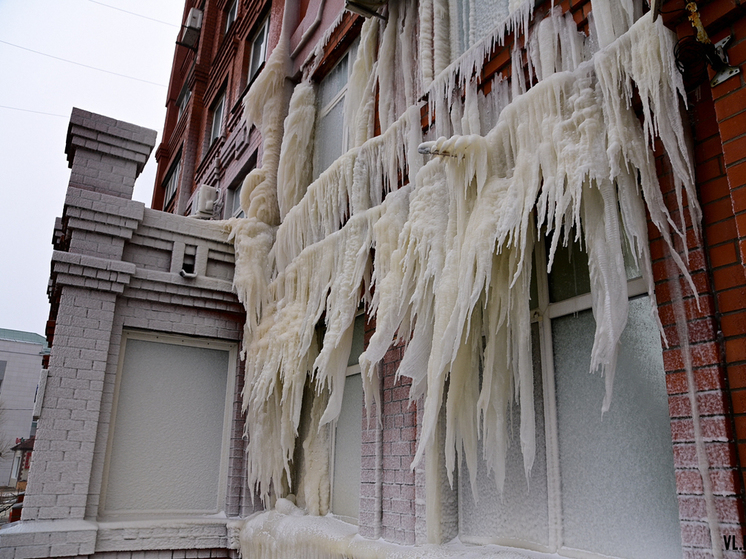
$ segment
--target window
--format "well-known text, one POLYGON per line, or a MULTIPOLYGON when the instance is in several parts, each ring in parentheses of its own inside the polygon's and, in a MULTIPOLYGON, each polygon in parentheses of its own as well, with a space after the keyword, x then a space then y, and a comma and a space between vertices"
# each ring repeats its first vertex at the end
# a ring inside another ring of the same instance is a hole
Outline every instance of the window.
POLYGON ((269 18, 265 18, 258 31, 251 41, 251 50, 248 74, 247 77, 247 83, 251 83, 262 67, 266 59, 269 23, 269 18))
POLYGON ((504 20, 509 14, 509 4, 515 3, 507 0, 493 0, 489 2, 474 0, 455 0, 455 11, 451 11, 452 16, 451 27, 452 45, 456 46, 456 51, 451 53, 453 60, 490 34, 498 23, 504 20))
POLYGON ((212 116, 209 140, 210 146, 218 138, 221 136, 222 132, 224 107, 225 103, 225 92, 223 91, 212 106, 211 111, 212 116))
POLYGON ((334 427, 335 431, 332 447, 332 481, 331 510, 333 514, 348 522, 357 524, 359 512, 363 407, 363 392, 360 368, 358 359, 363 350, 365 316, 362 314, 357 316, 354 323, 352 346, 348 364, 341 410, 334 427))
POLYGON ((20 481, 20 476, 21 456, 17 453, 14 457, 14 461, 12 466, 11 479, 15 480, 20 481))
POLYGON ((178 186, 180 175, 180 163, 181 153, 179 153, 175 161, 172 165, 163 184, 164 192, 163 209, 165 210, 171 203, 175 196, 178 186))
POLYGON ((499 495, 480 453, 477 476, 477 501, 473 498, 465 466, 459 477, 459 536, 463 542, 504 544, 578 557, 673 558, 682 556, 668 404, 659 332, 652 317, 644 283, 633 266, 628 266, 629 318, 620 343, 611 409, 602 416, 601 407, 605 391, 604 378, 589 373, 595 327, 586 258, 578 244, 558 250, 551 275, 546 272, 544 246, 537 247, 535 284, 532 299, 534 314, 532 329, 536 423, 536 457, 528 486, 524 474, 518 432, 519 410, 512 409, 512 443, 509 447, 503 496, 499 495))
POLYGON ((141 518, 145 515, 167 516, 175 514, 215 514, 225 508, 230 427, 237 348, 234 344, 211 340, 145 333, 125 332, 117 376, 107 452, 101 509, 102 516, 141 518))
POLYGON ((240 199, 242 187, 242 181, 233 189, 229 190, 230 197, 231 203, 229 209, 230 213, 228 217, 236 217, 241 218, 246 216, 241 208, 240 199))
POLYGON ((1 390, 4 379, 6 369, 7 365, 7 361, 1 360, 0 361, 0 388, 1 390))
POLYGON ((318 103, 313 166, 313 174, 314 180, 346 151, 348 143, 347 133, 344 121, 344 100, 349 78, 355 58, 358 42, 356 41, 350 49, 320 83, 317 98, 318 103))
POLYGON ((238 4, 238 0, 234 0, 229 6, 226 12, 226 23, 224 32, 227 34, 231 26, 237 17, 238 4))
POLYGON ((189 101, 191 96, 191 91, 188 87, 188 84, 185 84, 180 93, 178 97, 176 103, 178 108, 177 123, 181 117, 186 110, 189 101))

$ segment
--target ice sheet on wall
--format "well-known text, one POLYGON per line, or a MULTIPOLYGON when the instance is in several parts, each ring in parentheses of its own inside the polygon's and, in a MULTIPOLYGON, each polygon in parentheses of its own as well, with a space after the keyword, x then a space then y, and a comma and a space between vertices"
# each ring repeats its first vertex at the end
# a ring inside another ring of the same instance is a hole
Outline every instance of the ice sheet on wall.
MULTIPOLYGON (((528 47, 529 83, 496 81, 494 128, 482 130, 485 102, 474 84, 486 50, 470 51, 436 77, 428 88, 428 104, 442 138, 425 145, 432 155, 426 165, 417 150, 422 141, 419 104, 401 109, 401 97, 386 101, 388 125, 375 139, 358 134, 352 148, 309 186, 272 232, 237 223, 234 230, 240 261, 253 271, 236 275, 236 286, 255 322, 245 337, 246 381, 244 405, 249 446, 249 481, 264 499, 293 492, 290 482, 304 387, 308 379, 329 403, 315 420, 319 428, 336 417, 341 402, 350 328, 361 300, 376 317, 376 330, 360 362, 367 403, 378 397, 377 364, 395 338, 409 344, 398 373, 413 378, 411 398, 424 397, 423 432, 415 463, 434 440, 435 422, 446 404, 446 459, 449 472, 464 458, 473 473, 479 437, 489 466, 501 481, 506 449, 505 425, 512 402, 520 403, 520 444, 526 473, 531 469, 535 454, 529 299, 532 244, 539 233, 550 236, 549 265, 559 243, 567 243, 570 230, 586 246, 596 327, 590 369, 604 373, 607 387, 603 408, 609 407, 619 340, 627 319, 627 299, 622 244, 627 242, 653 297, 645 209, 670 245, 678 231, 662 200, 650 147, 653 138, 659 136, 671 160, 682 212, 684 192, 693 223, 700 220, 678 106, 684 90, 672 57, 674 41, 669 31, 649 16, 606 32, 617 37, 595 55, 575 29, 573 20, 556 9, 532 31, 528 47), (643 103, 642 124, 630 104, 635 90, 643 103), (313 335, 323 316, 325 331, 316 348, 313 335), (261 241, 266 251, 254 258, 253 247, 261 241), (480 388, 478 373, 480 361, 486 374, 480 388)), ((401 7, 383 28, 379 53, 370 50, 347 95, 364 107, 377 78, 416 72, 402 61, 407 45, 387 43, 387 28, 404 29, 414 14, 401 7)), ((373 45, 378 24, 366 23, 360 45, 373 45)), ((291 113, 285 133, 300 137, 291 113)))

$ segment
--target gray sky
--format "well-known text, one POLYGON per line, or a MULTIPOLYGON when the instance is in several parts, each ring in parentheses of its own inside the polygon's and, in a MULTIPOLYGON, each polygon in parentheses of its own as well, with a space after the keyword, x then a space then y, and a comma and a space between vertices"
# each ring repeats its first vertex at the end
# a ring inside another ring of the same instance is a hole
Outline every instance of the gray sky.
MULTIPOLYGON (((66 130, 73 106, 157 130, 159 143, 165 116, 165 101, 174 48, 185 0, 0 0, 0 327, 35 332, 43 335, 49 309, 46 291, 50 271, 51 241, 55 217, 60 216, 69 174, 64 152, 66 130), (83 67, 24 49, 30 50, 145 81, 139 81, 83 67)), ((136 183, 134 197, 149 206, 155 175, 155 161, 153 154, 136 183)))

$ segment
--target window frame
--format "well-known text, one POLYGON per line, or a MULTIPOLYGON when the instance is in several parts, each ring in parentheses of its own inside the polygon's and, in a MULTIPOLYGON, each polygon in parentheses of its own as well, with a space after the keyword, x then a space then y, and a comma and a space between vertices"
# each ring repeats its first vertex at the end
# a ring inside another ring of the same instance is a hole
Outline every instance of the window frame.
MULTIPOLYGON (((356 486, 358 503, 358 516, 357 518, 344 515, 334 511, 335 470, 337 443, 337 436, 338 418, 333 421, 329 445, 329 511, 337 518, 350 524, 359 525, 359 516, 360 482, 362 467, 359 470, 359 478, 356 486)), ((357 359, 356 362, 347 366, 345 373, 345 383, 348 377, 360 376, 362 382, 361 368, 357 359)), ((363 348, 365 335, 364 330, 365 317, 364 310, 360 309, 356 314, 351 327, 354 328, 355 324, 359 317, 363 317, 363 348)), ((362 441, 362 425, 364 414, 362 399, 359 403, 360 409, 360 416, 358 426, 360 430, 362 441)), ((354 339, 354 329, 353 331, 353 341, 351 349, 355 348, 354 339)), ((344 400, 348 398, 348 394, 344 394, 343 399, 344 406, 344 400)), ((350 453, 354 453, 355 449, 348 449, 350 453)), ((358 456, 362 451, 362 447, 358 450, 358 456)))
POLYGON ((114 384, 100 496, 100 502, 97 516, 99 520, 158 518, 187 517, 196 518, 216 514, 225 509, 228 497, 228 486, 231 438, 233 427, 233 408, 238 360, 238 344, 227 340, 218 340, 201 337, 191 337, 160 332, 141 331, 124 329, 122 333, 116 376, 114 384), (135 340, 205 349, 210 349, 228 352, 224 406, 222 419, 223 423, 218 464, 216 507, 215 511, 187 510, 162 510, 111 511, 107 509, 107 490, 115 435, 118 410, 120 406, 120 390, 123 370, 125 363, 126 346, 129 340, 135 340))
POLYGON ((233 0, 226 10, 226 22, 224 30, 224 35, 227 35, 237 18, 239 0, 233 0))
POLYGON ((245 217, 244 211, 241 207, 240 202, 240 197, 243 184, 244 183, 240 182, 235 187, 228 190, 229 194, 230 202, 230 213, 227 217, 240 218, 245 217))
POLYGON ((246 82, 249 86, 261 71, 265 64, 267 57, 269 35, 270 15, 266 14, 263 18, 255 33, 252 34, 249 43, 251 47, 249 50, 249 59, 246 82), (260 48, 261 54, 255 67, 254 65, 254 55, 256 47, 256 42, 260 37, 263 39, 260 48))
POLYGON ((164 197, 162 207, 164 211, 168 208, 175 199, 179 188, 179 181, 181 173, 181 153, 180 151, 171 165, 162 184, 164 191, 164 197))
POLYGON ((224 86, 216 97, 214 102, 210 105, 210 123, 208 147, 213 145, 215 141, 222 137, 224 128, 226 97, 226 90, 224 86))
MULTIPOLYGON (((539 235, 532 254, 536 293, 532 287, 532 297, 536 295, 536 301, 532 300, 531 319, 531 328, 538 327, 540 370, 534 372, 535 381, 542 390, 543 404, 544 439, 536 443, 544 445, 546 460, 546 479, 547 545, 531 540, 517 540, 507 535, 470 535, 461 533, 461 522, 463 491, 462 481, 455 482, 458 502, 458 514, 455 533, 463 543, 478 545, 491 544, 518 548, 545 553, 585 559, 607 557, 593 551, 570 547, 564 543, 565 519, 560 454, 560 425, 556 387, 556 371, 552 325, 555 319, 575 315, 592 309, 592 296, 590 292, 581 293, 559 301, 550 301, 549 276, 547 269, 547 250, 543 235, 539 235)), ((646 280, 639 275, 627 280, 628 302, 649 294, 646 280)), ((442 512, 433 510, 435 516, 428 515, 428 524, 432 521, 443 522, 442 512)), ((440 480, 427 477, 426 484, 439 484, 440 480)), ((426 467, 443 467, 436 459, 426 467)), ((460 462, 458 477, 469 475, 462 471, 460 462)), ((594 380, 604 382, 597 374, 594 380)), ((665 378, 661 378, 663 388, 665 391, 665 378)), ((675 476, 675 464, 670 475, 675 476)), ((600 413, 601 403, 599 399, 598 406, 600 413)), ((515 445, 510 448, 515 452, 515 445)))
MULTIPOLYGON (((316 122, 314 136, 314 148, 312 164, 313 170, 313 180, 315 180, 329 168, 333 162, 329 163, 325 168, 321 169, 323 161, 319 161, 319 145, 322 139, 318 135, 321 123, 341 102, 344 116, 344 105, 354 64, 356 59, 359 42, 359 37, 356 37, 347 49, 319 82, 317 96, 316 122), (331 77, 337 69, 344 61, 347 66, 346 78, 344 84, 330 99, 324 106, 320 105, 325 80, 331 77)), ((342 133, 342 150, 335 160, 349 150, 349 128, 348 123, 344 123, 342 133)))
POLYGON ((184 84, 184 85, 178 96, 176 101, 177 111, 177 122, 179 122, 181 118, 186 111, 189 102, 191 98, 192 91, 188 86, 188 84, 184 84))

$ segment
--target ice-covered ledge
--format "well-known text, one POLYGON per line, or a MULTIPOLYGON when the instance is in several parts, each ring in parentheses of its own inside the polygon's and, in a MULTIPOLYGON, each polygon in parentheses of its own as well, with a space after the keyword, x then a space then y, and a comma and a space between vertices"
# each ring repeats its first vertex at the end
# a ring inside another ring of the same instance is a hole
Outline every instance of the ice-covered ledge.
POLYGON ((501 559, 544 559, 559 558, 559 555, 511 549, 495 545, 466 545, 457 540, 441 545, 402 546, 381 540, 368 540, 360 536, 356 526, 344 522, 331 515, 323 516, 308 515, 286 499, 278 499, 275 509, 256 514, 244 520, 228 521, 229 548, 240 550, 242 558, 260 557, 267 558, 306 557, 338 559, 475 559, 487 557, 501 559))
POLYGON ((16 522, 0 528, 0 558, 5 559, 39 557, 65 557, 85 555, 102 552, 191 549, 228 549, 227 520, 223 514, 206 517, 138 520, 133 521, 47 520, 16 522))
POLYGON ((95 552, 191 549, 211 549, 228 547, 226 520, 224 514, 206 517, 166 519, 156 519, 129 521, 102 521, 98 523, 98 532, 95 552))
POLYGON ((156 519, 129 521, 56 520, 34 520, 12 523, 0 529, 0 558, 7 559, 18 557, 70 557, 110 551, 132 551, 190 549, 224 549, 228 547, 227 519, 222 514, 213 516, 190 518, 156 519), (14 554, 15 549, 22 550, 21 554, 14 554))
POLYGON ((11 523, 0 529, 0 558, 4 559, 41 557, 64 557, 93 554, 95 550, 97 527, 95 522, 80 520, 62 519, 64 520, 41 520, 18 522, 11 523))

